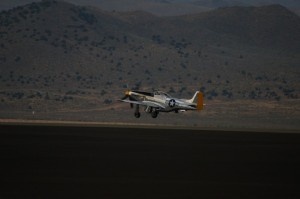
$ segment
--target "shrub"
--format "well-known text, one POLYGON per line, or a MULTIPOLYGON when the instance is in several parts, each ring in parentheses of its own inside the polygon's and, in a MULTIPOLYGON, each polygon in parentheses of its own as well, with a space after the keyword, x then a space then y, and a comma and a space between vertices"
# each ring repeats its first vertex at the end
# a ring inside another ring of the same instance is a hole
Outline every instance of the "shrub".
POLYGON ((21 99, 24 95, 25 94, 21 92, 17 92, 13 94, 12 97, 14 98, 21 99))
POLYGON ((113 101, 109 99, 105 99, 104 102, 106 104, 111 104, 112 102, 113 101))
POLYGON ((203 94, 204 93, 206 88, 203 86, 200 88, 200 90, 203 94))
POLYGON ((100 94, 101 94, 101 96, 105 95, 107 92, 104 90, 102 90, 100 94))
POLYGON ((18 55, 15 59, 16 62, 19 62, 21 59, 20 55, 19 57, 18 55))
POLYGON ((87 13, 86 9, 84 8, 83 8, 79 10, 79 18, 84 21, 91 25, 94 23, 98 22, 97 21, 96 17, 92 14, 91 13, 87 13))

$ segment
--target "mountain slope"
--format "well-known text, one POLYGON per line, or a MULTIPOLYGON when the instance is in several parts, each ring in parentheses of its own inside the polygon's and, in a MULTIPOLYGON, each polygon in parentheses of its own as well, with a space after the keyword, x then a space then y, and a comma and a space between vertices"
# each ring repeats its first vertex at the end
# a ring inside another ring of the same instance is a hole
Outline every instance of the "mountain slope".
MULTIPOLYGON (((171 16, 188 14, 204 12, 213 9, 221 7, 242 6, 258 6, 275 4, 279 4, 288 8, 293 11, 299 15, 300 3, 298 0, 203 0, 199 1, 195 0, 109 0, 111 1, 103 0, 64 0, 67 2, 78 5, 85 6, 91 6, 100 8, 104 10, 111 11, 120 11, 124 12, 131 11, 144 11, 149 12, 158 16, 171 16)), ((0 3, 0 10, 6 10, 18 6, 22 6, 28 3, 36 2, 40 2, 42 0, 2 0, 0 3)))
POLYGON ((204 27, 214 32, 228 35, 228 37, 234 37, 235 40, 263 47, 274 47, 288 49, 293 49, 298 51, 300 46, 298 33, 300 32, 300 17, 291 12, 282 6, 278 5, 269 5, 271 6, 253 7, 236 7, 220 8, 214 11, 196 15, 188 16, 185 19, 184 23, 189 22, 191 27, 204 27))
POLYGON ((299 94, 299 17, 281 6, 224 8, 201 14, 178 17, 159 17, 143 12, 122 13, 101 11, 95 8, 87 8, 56 1, 45 1, 1 12, 0 53, 0 94, 1 108, 19 108, 27 110, 30 103, 43 107, 47 104, 54 109, 80 107, 89 108, 111 103, 113 98, 118 98, 128 84, 130 88, 150 90, 156 88, 185 97, 190 96, 196 90, 202 90, 207 100, 268 99, 278 100, 298 98, 299 94))

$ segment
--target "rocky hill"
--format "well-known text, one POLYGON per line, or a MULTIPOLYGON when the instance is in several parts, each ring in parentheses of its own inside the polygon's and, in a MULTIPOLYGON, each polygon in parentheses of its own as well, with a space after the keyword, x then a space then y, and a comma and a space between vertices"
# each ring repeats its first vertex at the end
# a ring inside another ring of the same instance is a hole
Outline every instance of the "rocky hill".
POLYGON ((59 1, 43 1, 0 12, 0 105, 2 110, 16 109, 20 110, 45 109, 59 110, 66 109, 105 107, 121 96, 128 84, 130 88, 147 90, 160 89, 180 97, 190 97, 195 90, 200 90, 204 93, 206 100, 242 100, 255 99, 280 101, 299 98, 300 18, 282 6, 277 5, 258 7, 235 7, 223 8, 199 14, 177 17, 159 17, 143 12, 109 12, 93 8, 82 7, 59 1))

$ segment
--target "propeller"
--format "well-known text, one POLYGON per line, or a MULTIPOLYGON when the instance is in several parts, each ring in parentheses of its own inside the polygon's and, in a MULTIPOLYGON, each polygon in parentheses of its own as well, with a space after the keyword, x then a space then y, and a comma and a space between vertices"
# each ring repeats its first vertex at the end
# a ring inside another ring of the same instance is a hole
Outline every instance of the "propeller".
MULTIPOLYGON (((126 90, 125 92, 125 96, 122 98, 120 99, 124 100, 128 98, 130 99, 128 100, 132 100, 131 96, 130 95, 130 90, 126 90)), ((133 108, 133 104, 131 102, 130 104, 130 108, 133 108)))
POLYGON ((131 91, 127 90, 125 92, 125 96, 121 99, 124 100, 130 97, 129 92, 131 91))
MULTIPOLYGON (((130 95, 129 93, 130 93, 129 87, 127 82, 126 86, 127 90, 125 92, 125 96, 121 99, 124 100, 126 99, 131 96, 130 95)), ((124 85, 123 88, 125 88, 124 85)))

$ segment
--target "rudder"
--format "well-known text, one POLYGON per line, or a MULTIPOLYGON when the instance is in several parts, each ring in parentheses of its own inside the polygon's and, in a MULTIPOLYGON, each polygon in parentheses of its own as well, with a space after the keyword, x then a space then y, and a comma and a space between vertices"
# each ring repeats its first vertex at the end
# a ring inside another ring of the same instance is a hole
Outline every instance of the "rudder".
POLYGON ((200 92, 198 92, 197 96, 198 100, 197 98, 197 104, 196 109, 198 110, 202 110, 204 107, 203 94, 200 92))

